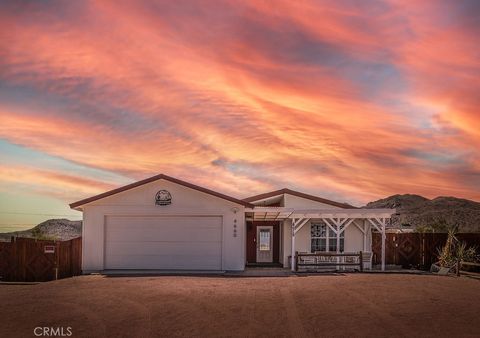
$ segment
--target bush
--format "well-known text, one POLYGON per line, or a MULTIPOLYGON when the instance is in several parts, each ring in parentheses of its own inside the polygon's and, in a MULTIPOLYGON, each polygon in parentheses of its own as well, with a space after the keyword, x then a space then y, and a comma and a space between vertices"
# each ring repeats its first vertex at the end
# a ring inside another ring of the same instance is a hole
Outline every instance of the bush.
POLYGON ((31 234, 34 239, 41 240, 55 240, 57 239, 53 236, 50 236, 46 235, 42 232, 40 228, 37 227, 32 229, 31 234))
POLYGON ((446 267, 450 268, 454 266, 458 261, 475 261, 477 254, 477 247, 467 247, 467 244, 464 242, 460 242, 456 236, 456 229, 450 229, 448 232, 447 242, 442 248, 438 250, 438 264, 442 267, 446 267))

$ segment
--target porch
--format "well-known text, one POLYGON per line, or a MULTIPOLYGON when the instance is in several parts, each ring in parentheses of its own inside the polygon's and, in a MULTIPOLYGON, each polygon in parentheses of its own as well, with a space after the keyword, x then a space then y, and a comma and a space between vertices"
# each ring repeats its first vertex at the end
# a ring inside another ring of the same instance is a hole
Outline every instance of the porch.
MULTIPOLYGON (((270 262, 269 251, 273 260, 275 246, 279 257, 279 262, 286 266, 290 266, 291 271, 296 271, 298 262, 294 259, 298 253, 304 255, 319 253, 327 253, 357 255, 361 252, 363 261, 361 267, 371 268, 372 247, 371 242, 372 231, 380 232, 382 238, 381 263, 381 270, 385 272, 385 245, 386 231, 389 227, 389 218, 395 213, 395 209, 300 209, 269 206, 271 207, 257 207, 246 209, 247 235, 247 262, 254 249, 257 256, 267 257, 266 262, 270 262), (249 225, 255 224, 256 232, 252 242, 248 232, 249 225), (273 229, 278 223, 278 235, 274 236, 273 229)), ((342 258, 336 258, 335 262, 341 263, 342 258)))

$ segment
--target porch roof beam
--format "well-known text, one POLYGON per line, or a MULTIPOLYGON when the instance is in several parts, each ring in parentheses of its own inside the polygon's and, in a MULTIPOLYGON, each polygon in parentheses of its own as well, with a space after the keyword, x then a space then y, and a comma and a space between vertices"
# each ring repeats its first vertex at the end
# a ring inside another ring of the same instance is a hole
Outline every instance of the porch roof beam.
POLYGON ((363 234, 366 234, 366 229, 365 231, 364 226, 362 227, 359 226, 355 219, 353 223, 363 234))
POLYGON ((282 212, 278 212, 276 215, 274 220, 277 220, 279 217, 281 213, 282 212))
POLYGON ((332 231, 336 234, 337 234, 337 231, 336 226, 334 226, 329 222, 331 221, 335 224, 335 221, 332 219, 325 219, 327 218, 323 219, 323 220, 332 231))
POLYGON ((341 228, 340 233, 340 234, 344 232, 352 223, 355 219, 353 218, 349 219, 346 219, 344 223, 343 228, 341 228))
POLYGON ((332 219, 344 220, 345 223, 349 219, 372 219, 379 222, 383 219, 389 218, 396 212, 395 209, 304 209, 299 209, 279 207, 256 207, 254 208, 245 208, 248 217, 249 213, 256 220, 267 220, 271 220, 302 219, 308 218, 313 219, 332 219), (266 217, 270 214, 273 217, 266 217), (273 214, 277 215, 274 218, 273 214))
MULTIPOLYGON (((311 219, 306 218, 306 219, 299 220, 295 225, 294 228, 294 234, 295 234, 311 219)), ((293 223, 292 224, 293 226, 293 223)))
POLYGON ((296 210, 291 217, 294 218, 314 218, 323 219, 327 218, 332 219, 336 218, 345 219, 352 218, 363 219, 367 219, 372 218, 374 219, 378 217, 381 218, 390 218, 392 214, 364 213, 343 213, 345 212, 337 213, 325 213, 321 212, 315 213, 300 213, 296 210))

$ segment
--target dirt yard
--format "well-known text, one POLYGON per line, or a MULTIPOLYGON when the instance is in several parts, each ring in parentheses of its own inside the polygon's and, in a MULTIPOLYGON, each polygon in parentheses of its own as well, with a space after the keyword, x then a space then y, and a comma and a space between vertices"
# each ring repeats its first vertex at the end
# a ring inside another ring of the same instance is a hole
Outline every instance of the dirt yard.
POLYGON ((349 274, 275 278, 179 277, 118 277, 84 276, 35 285, 0 285, 1 308, 0 313, 0 337, 34 337, 34 327, 63 327, 66 335, 68 326, 75 337, 233 336, 312 337, 316 336, 371 337, 425 336, 438 337, 480 336, 480 281, 466 278, 415 275, 349 274))

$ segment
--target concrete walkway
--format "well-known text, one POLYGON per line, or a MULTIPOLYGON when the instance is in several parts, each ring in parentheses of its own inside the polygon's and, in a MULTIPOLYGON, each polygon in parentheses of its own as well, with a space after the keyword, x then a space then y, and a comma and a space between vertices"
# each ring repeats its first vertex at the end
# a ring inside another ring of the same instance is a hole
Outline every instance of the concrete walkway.
POLYGON ((283 277, 296 276, 290 269, 286 268, 270 267, 246 267, 244 271, 238 271, 226 272, 224 276, 239 277, 283 277))
MULTIPOLYGON (((292 272, 290 268, 268 267, 246 267, 244 271, 228 271, 224 273, 224 276, 233 277, 289 277, 294 276, 317 275, 319 276, 324 275, 330 275, 355 274, 361 272, 355 271, 337 271, 333 270, 317 271, 304 271, 292 272)), ((411 274, 430 275, 431 273, 427 271, 408 269, 403 269, 390 269, 383 271, 375 269, 371 270, 365 270, 361 273, 382 274, 411 274)))

